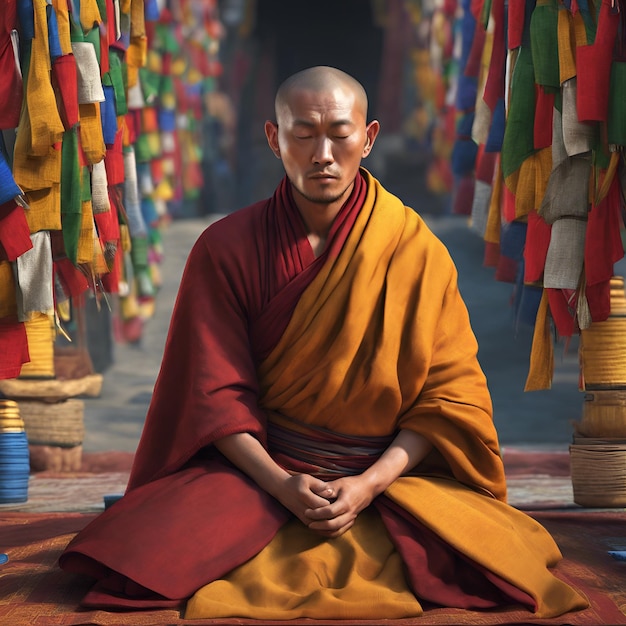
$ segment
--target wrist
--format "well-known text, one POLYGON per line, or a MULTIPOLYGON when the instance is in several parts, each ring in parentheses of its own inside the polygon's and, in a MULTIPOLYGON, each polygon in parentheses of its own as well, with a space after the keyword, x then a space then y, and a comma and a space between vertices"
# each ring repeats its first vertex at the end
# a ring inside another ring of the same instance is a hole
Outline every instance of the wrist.
POLYGON ((386 477, 379 466, 375 463, 362 473, 360 477, 365 489, 370 495, 370 499, 372 500, 385 491, 386 488, 393 482, 393 478, 386 477))
POLYGON ((277 465, 269 471, 253 478, 262 489, 277 500, 282 501, 281 498, 285 491, 285 484, 291 475, 280 466, 277 465))

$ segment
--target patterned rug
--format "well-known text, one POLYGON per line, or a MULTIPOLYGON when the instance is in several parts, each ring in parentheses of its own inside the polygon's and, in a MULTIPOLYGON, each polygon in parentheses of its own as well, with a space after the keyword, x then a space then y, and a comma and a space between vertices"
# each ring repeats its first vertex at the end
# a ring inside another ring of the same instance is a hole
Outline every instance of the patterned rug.
MULTIPOLYGON (((79 609, 79 602, 89 586, 88 582, 63 572, 57 566, 58 557, 71 538, 103 509, 105 496, 124 492, 133 455, 111 454, 85 456, 81 472, 66 474, 39 473, 34 475, 29 486, 29 497, 26 503, 0 506, 0 553, 8 554, 8 561, 0 566, 0 624, 9 626, 100 625, 105 626, 185 624, 208 625, 260 624, 252 620, 241 619, 185 621, 178 610, 125 612, 87 611, 79 609)), ((542 523, 555 538, 565 557, 554 572, 587 596, 590 602, 589 609, 550 620, 537 620, 526 612, 511 610, 480 612, 430 608, 421 618, 385 621, 391 626, 436 624, 626 624, 626 562, 617 559, 626 549, 626 514, 623 509, 614 510, 584 509, 573 502, 567 453, 549 453, 508 450, 504 454, 509 486, 509 501, 542 523)), ((375 625, 380 621, 334 621, 340 626, 375 625)), ((262 622, 264 624, 319 624, 314 620, 262 622)))
MULTIPOLYGON (((59 554, 74 534, 93 518, 94 514, 60 513, 0 513, 0 534, 4 549, 9 555, 9 561, 0 567, 0 623, 9 626, 99 625, 106 626, 180 624, 259 624, 253 620, 241 619, 184 621, 178 610, 119 612, 80 610, 79 602, 89 586, 84 580, 61 571, 56 565, 59 554)), ((425 624, 568 624, 576 625, 626 624, 626 563, 615 560, 607 552, 624 543, 625 518, 621 513, 603 513, 539 512, 531 514, 551 532, 562 549, 565 558, 555 570, 558 575, 586 595, 590 602, 589 609, 553 619, 534 620, 530 614, 517 610, 480 612, 449 609, 427 610, 422 618, 417 618, 385 621, 392 626, 403 626, 425 624)), ((316 624, 314 619, 284 622, 272 621, 263 624, 316 624)), ((336 621, 340 625, 372 624, 380 622, 362 621, 336 621)))

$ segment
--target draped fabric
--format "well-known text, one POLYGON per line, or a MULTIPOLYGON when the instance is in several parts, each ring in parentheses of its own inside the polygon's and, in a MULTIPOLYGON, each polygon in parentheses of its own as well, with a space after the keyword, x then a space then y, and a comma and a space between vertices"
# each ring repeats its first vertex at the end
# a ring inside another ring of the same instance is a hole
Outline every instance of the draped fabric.
POLYGON ((199 450, 219 437, 247 430, 262 437, 266 418, 258 406, 258 386, 255 364, 267 355, 280 336, 299 296, 327 258, 336 256, 363 200, 365 185, 359 176, 353 194, 339 214, 329 235, 326 251, 316 260, 307 239, 303 223, 293 202, 288 184, 284 180, 270 199, 236 212, 228 219, 217 222, 200 239, 191 253, 181 285, 165 350, 162 366, 129 483, 132 488, 176 470, 199 450), (171 393, 180 387, 183 380, 185 393, 171 393), (211 284, 211 290, 198 287, 211 284), (230 253, 235 245, 237 254, 230 253))
POLYGON ((15 181, 27 194, 30 208, 27 217, 31 231, 60 229, 60 199, 58 191, 61 175, 61 158, 60 143, 63 137, 64 130, 51 81, 51 64, 49 50, 47 10, 49 6, 45 0, 34 0, 31 18, 26 15, 19 16, 23 29, 21 37, 26 49, 24 64, 25 96, 19 122, 20 131, 16 137, 13 159, 13 172, 15 181))
POLYGON ((10 129, 18 126, 23 95, 23 86, 21 73, 17 59, 18 40, 17 35, 17 9, 16 0, 5 0, 0 18, 0 77, 3 87, 3 96, 0 100, 0 129, 10 129))
MULTIPOLYGON (((213 616, 192 608, 207 598, 201 587, 227 581, 244 562, 251 568, 245 584, 261 584, 260 598, 268 598, 265 576, 288 584, 272 554, 298 559, 308 531, 290 521, 291 514, 209 446, 216 438, 247 431, 266 443, 267 422, 277 412, 310 428, 333 431, 341 439, 386 438, 407 427, 433 443, 433 450, 418 467, 419 475, 398 478, 359 522, 367 537, 370 516, 376 512, 400 558, 390 577, 416 596, 407 614, 420 614, 419 597, 444 604, 485 607, 521 603, 543 618, 586 606, 585 600, 546 569, 562 557, 548 533, 531 518, 507 505, 503 470, 485 380, 476 358, 477 347, 456 282, 456 271, 447 252, 412 209, 406 208, 363 169, 351 196, 336 219, 324 253, 315 259, 286 180, 271 199, 239 211, 209 227, 194 246, 183 277, 157 383, 126 495, 75 537, 59 560, 64 569, 94 576, 99 581, 83 602, 92 606, 138 607, 177 604, 195 594, 187 616, 213 616), (442 562, 452 581, 432 566, 442 562), (262 563, 276 563, 270 572, 262 563)), ((324 618, 340 613, 329 605, 315 599, 302 610, 324 618)), ((349 532, 343 544, 369 555, 372 543, 349 532)), ((341 590, 345 598, 364 588, 357 581, 341 590)), ((323 562, 315 551, 305 563, 314 570, 323 562)), ((286 618, 304 613, 284 613, 282 605, 268 609, 286 618)), ((255 610, 236 601, 236 615, 255 610)), ((287 454, 279 461, 292 468, 287 454)))
POLYGON ((25 323, 19 321, 17 315, 16 288, 13 271, 12 264, 4 260, 0 260, 0 341, 3 347, 3 357, 0 363, 0 378, 13 378, 19 376, 22 366, 30 360, 25 323))

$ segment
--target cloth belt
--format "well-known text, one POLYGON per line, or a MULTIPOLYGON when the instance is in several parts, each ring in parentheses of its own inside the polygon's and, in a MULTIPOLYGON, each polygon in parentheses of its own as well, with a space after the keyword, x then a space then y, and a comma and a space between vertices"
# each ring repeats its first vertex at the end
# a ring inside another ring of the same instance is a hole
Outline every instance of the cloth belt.
POLYGON ((360 474, 374 463, 390 445, 396 435, 376 437, 352 436, 339 433, 317 426, 294 422, 281 415, 274 419, 270 416, 267 429, 268 447, 271 454, 288 469, 302 470, 304 465, 309 473, 319 478, 337 478, 343 476, 360 474), (290 428, 290 421, 296 429, 290 428))

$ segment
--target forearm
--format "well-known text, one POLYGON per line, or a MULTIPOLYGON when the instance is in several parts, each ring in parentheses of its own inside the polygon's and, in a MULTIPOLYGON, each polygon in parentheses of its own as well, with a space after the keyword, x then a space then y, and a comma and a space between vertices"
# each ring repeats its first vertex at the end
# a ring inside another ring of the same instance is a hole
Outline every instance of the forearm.
POLYGON ((275 497, 279 494, 280 487, 289 476, 288 472, 279 466, 270 456, 257 439, 248 433, 237 433, 217 440, 214 445, 226 458, 251 478, 265 491, 275 497))
POLYGON ((311 523, 306 514, 308 510, 318 508, 328 504, 333 492, 324 481, 305 474, 299 474, 291 475, 274 461, 258 440, 248 433, 240 433, 225 437, 215 442, 216 448, 237 467, 257 483, 259 487, 277 500, 306 524, 311 523))
POLYGON ((366 480, 374 497, 381 493, 395 480, 404 473, 414 468, 428 453, 433 446, 427 439, 415 432, 403 429, 398 434, 380 458, 362 474, 362 478, 366 480))

